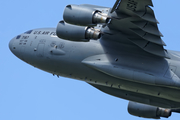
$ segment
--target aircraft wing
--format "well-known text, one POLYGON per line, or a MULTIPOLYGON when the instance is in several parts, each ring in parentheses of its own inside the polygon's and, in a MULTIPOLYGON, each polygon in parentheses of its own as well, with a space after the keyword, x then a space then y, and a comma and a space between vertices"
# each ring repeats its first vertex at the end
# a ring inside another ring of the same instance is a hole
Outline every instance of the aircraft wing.
POLYGON ((139 47, 143 50, 147 52, 157 56, 166 58, 170 58, 167 51, 164 48, 166 45, 161 38, 163 36, 159 30, 157 26, 158 22, 155 17, 154 12, 151 7, 153 7, 153 5, 152 0, 117 0, 114 6, 111 10, 110 14, 111 20, 107 26, 107 28, 108 28, 106 32, 107 34, 109 30, 109 33, 121 33, 126 36, 127 40, 128 40, 135 45, 139 47), (112 31, 116 31, 117 32, 112 32, 112 31))

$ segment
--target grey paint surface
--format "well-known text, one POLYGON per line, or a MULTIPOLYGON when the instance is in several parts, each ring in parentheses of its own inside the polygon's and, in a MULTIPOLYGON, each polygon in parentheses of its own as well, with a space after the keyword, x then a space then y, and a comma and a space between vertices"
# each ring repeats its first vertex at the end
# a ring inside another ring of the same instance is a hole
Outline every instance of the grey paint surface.
MULTIPOLYGON (((99 89, 100 88, 96 86, 103 86, 103 92, 122 98, 133 101, 165 108, 180 108, 180 97, 179 93, 180 83, 180 66, 179 62, 180 58, 180 53, 173 51, 168 51, 164 53, 164 49, 159 49, 159 45, 153 45, 157 43, 149 44, 155 46, 154 48, 142 50, 141 45, 144 43, 135 40, 135 43, 128 40, 127 36, 122 32, 117 32, 122 30, 121 29, 114 27, 109 24, 109 28, 105 27, 99 29, 105 33, 99 40, 91 40, 88 42, 76 42, 65 40, 58 38, 55 34, 57 29, 51 28, 35 29, 29 34, 25 33, 21 34, 20 38, 15 37, 10 41, 9 46, 12 52, 18 57, 24 61, 38 68, 56 75, 68 77, 84 81, 93 85, 99 89)), ((116 21, 114 22, 112 17, 112 24, 117 24, 116 21)), ((161 48, 165 44, 160 44, 161 48)), ((152 21, 154 26, 155 21, 152 21)), ((133 36, 135 34, 129 33, 133 36)), ((159 34, 153 33, 159 36, 159 34)))

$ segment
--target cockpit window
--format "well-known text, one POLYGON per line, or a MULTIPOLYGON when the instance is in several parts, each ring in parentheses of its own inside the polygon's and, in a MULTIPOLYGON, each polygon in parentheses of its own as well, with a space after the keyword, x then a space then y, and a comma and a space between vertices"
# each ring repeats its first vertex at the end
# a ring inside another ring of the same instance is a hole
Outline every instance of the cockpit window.
POLYGON ((28 30, 30 31, 25 32, 25 34, 31 34, 33 30, 28 30))
POLYGON ((19 35, 15 38, 18 39, 22 36, 20 35, 19 35))

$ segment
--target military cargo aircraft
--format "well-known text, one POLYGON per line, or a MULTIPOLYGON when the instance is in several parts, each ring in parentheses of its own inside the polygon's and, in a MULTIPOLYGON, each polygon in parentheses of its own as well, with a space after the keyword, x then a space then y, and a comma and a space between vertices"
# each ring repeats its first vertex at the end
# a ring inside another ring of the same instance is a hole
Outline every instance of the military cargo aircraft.
POLYGON ((124 99, 129 100, 128 111, 131 114, 139 117, 159 119, 162 117, 168 118, 172 112, 180 112, 180 52, 163 49, 166 43, 161 39, 162 35, 157 26, 158 22, 155 17, 154 13, 152 0, 117 0, 112 8, 86 4, 78 5, 67 5, 64 10, 63 19, 58 24, 56 28, 46 28, 30 30, 13 38, 9 43, 9 47, 13 54, 30 65, 58 76, 62 76, 84 81, 105 93, 124 99))

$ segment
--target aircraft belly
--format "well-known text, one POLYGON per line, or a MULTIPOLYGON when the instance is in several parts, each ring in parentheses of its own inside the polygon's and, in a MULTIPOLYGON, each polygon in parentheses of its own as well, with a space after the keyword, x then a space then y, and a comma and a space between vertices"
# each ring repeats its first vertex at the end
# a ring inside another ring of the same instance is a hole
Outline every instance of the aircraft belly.
POLYGON ((180 97, 179 93, 180 91, 176 89, 170 88, 168 88, 146 84, 136 82, 118 78, 110 76, 110 75, 104 73, 97 70, 95 70, 81 63, 75 63, 77 64, 71 63, 64 65, 63 64, 59 62, 59 65, 58 62, 55 66, 51 66, 57 68, 55 72, 55 74, 83 81, 93 84, 99 85, 122 90, 129 91, 133 93, 139 93, 144 95, 148 95, 152 97, 156 97, 173 101, 180 102, 180 97), (62 69, 63 67, 63 71, 62 69))
MULTIPOLYGON (((157 86, 149 85, 121 79, 113 77, 109 75, 105 74, 101 72, 88 67, 87 66, 82 64, 83 63, 76 63, 76 67, 75 64, 71 63, 65 65, 65 63, 59 62, 59 63, 57 61, 51 63, 55 63, 47 69, 42 69, 44 70, 51 73, 66 77, 75 79, 102 86, 105 86, 109 88, 113 88, 128 91, 133 93, 137 93, 142 94, 142 102, 147 100, 143 97, 143 95, 145 96, 149 95, 150 100, 152 100, 155 102, 159 100, 160 98, 176 102, 180 102, 180 97, 179 93, 180 91, 176 89, 168 88, 157 86), (55 71, 50 71, 48 70, 53 70, 53 68, 57 68, 56 69, 55 71), (159 98, 158 100, 153 98, 155 97, 159 98)), ((116 96, 119 97, 134 101, 141 101, 139 100, 140 98, 134 96, 132 100, 132 98, 126 98, 122 96, 116 96)), ((169 107, 169 102, 166 102, 167 104, 160 105, 163 106, 169 107)), ((114 93, 110 93, 115 96, 114 93)), ((175 107, 176 106, 171 106, 171 107, 175 107)), ((175 104, 170 104, 173 105, 175 104)), ((177 108, 177 103, 176 105, 177 108)))
POLYGON ((154 96, 151 96, 147 94, 142 94, 137 92, 133 92, 120 89, 113 88, 111 87, 107 87, 99 85, 89 83, 89 84, 98 89, 101 91, 114 96, 128 100, 140 103, 147 104, 160 107, 167 108, 178 108, 180 107, 180 103, 178 102, 177 102, 170 100, 154 96))
MULTIPOLYGON (((123 96, 118 96, 111 92, 112 95, 126 99, 134 101, 139 101, 143 100, 148 102, 150 100, 155 102, 161 99, 163 99, 176 102, 180 102, 179 90, 168 86, 175 84, 175 83, 168 82, 169 79, 163 76, 169 76, 170 74, 165 75, 168 71, 169 67, 167 60, 155 58, 151 58, 144 57, 140 55, 127 54, 121 50, 122 51, 118 53, 110 48, 106 47, 106 50, 110 53, 105 55, 106 51, 105 50, 98 41, 92 41, 89 43, 83 43, 64 41, 55 38, 50 41, 48 39, 45 41, 37 41, 32 43, 32 46, 26 48, 34 52, 28 55, 28 63, 32 64, 32 65, 50 73, 55 74, 58 76, 62 76, 84 81, 93 84, 115 89, 122 90, 136 94, 141 94, 141 99, 137 97, 133 97, 127 98, 123 96), (167 82, 163 82, 163 85, 159 83, 156 76, 161 76, 161 81, 165 80, 167 82), (149 95, 148 99, 144 97, 149 95), (154 99, 158 97, 159 99, 154 99)), ((179 77, 174 75, 176 79, 177 84, 176 88, 179 84, 179 77)), ((169 102, 164 102, 162 106, 169 106, 169 102)))
POLYGON ((101 86, 105 86, 109 88, 113 88, 122 90, 129 91, 135 93, 139 93, 144 95, 148 95, 152 97, 156 97, 161 98, 178 102, 180 102, 180 97, 179 93, 180 91, 178 90, 156 86, 155 86, 144 84, 133 82, 121 79, 112 78, 108 78, 105 74, 104 76, 99 76, 104 79, 97 79, 99 80, 94 79, 90 80, 86 80, 86 82, 93 84, 99 85, 101 86))
MULTIPOLYGON (((82 63, 94 69, 104 73, 111 76, 122 79, 132 81, 146 84, 162 86, 169 87, 175 87, 179 89, 180 85, 180 80, 178 76, 176 75, 168 68, 167 71, 163 73, 163 72, 158 74, 153 72, 156 68, 156 72, 158 70, 162 71, 162 68, 157 66, 152 67, 148 67, 150 66, 145 64, 142 66, 145 68, 149 68, 149 70, 137 69, 137 67, 131 66, 125 66, 125 64, 121 65, 121 64, 112 63, 107 56, 109 55, 103 54, 102 55, 98 55, 89 57, 83 60, 82 63), (167 75, 165 74, 169 74, 173 77, 166 77, 167 75)), ((166 65, 168 66, 168 62, 166 65)), ((129 59, 125 60, 128 61, 128 60, 129 59)), ((136 61, 133 62, 136 63, 136 61)), ((163 68, 165 66, 164 64, 163 68)), ((144 63, 146 62, 145 60, 144 63)))
MULTIPOLYGON (((44 51, 49 54, 44 54, 45 59, 42 61, 39 59, 39 68, 46 71, 57 75, 85 81, 89 83, 105 86, 128 91, 135 93, 139 93, 145 95, 149 95, 155 97, 161 98, 178 102, 180 102, 179 90, 172 88, 165 87, 161 86, 157 86, 156 77, 152 76, 153 72, 154 70, 156 74, 163 76, 167 70, 168 66, 166 66, 166 61, 154 62, 154 67, 148 67, 152 65, 147 61, 142 59, 138 60, 134 60, 135 64, 128 65, 130 66, 134 66, 130 69, 126 69, 120 67, 113 67, 116 66, 122 65, 120 64, 127 65, 132 60, 126 56, 122 55, 114 55, 108 56, 107 54, 103 54, 104 52, 100 46, 95 43, 90 46, 88 44, 80 45, 77 43, 70 44, 68 43, 66 47, 66 44, 62 50, 66 53, 63 55, 59 55, 51 54, 49 50, 51 50, 50 48, 47 48, 48 51, 44 51), (98 63, 106 63, 109 62, 112 64, 107 64, 104 68, 103 64, 98 63), (106 67, 107 68, 113 68, 114 70, 107 71, 106 67), (90 64, 87 62, 92 62, 89 68, 86 63, 90 64), (123 73, 121 77, 118 72, 123 73), (94 57, 92 57, 96 54, 100 54, 94 57), (118 56, 118 62, 115 60, 118 56), (97 61, 93 63, 92 59, 97 61), (145 70, 147 72, 141 72, 145 70), (82 60, 83 62, 85 64, 82 64, 82 60), (139 82, 136 80, 141 80, 139 82), (80 50, 84 49, 84 51, 80 50), (91 51, 88 50, 91 49, 91 51), (139 69, 139 71, 136 70, 139 69)), ((167 83, 166 85, 171 85, 167 83)), ((46 43, 49 44, 51 43, 46 43)))

